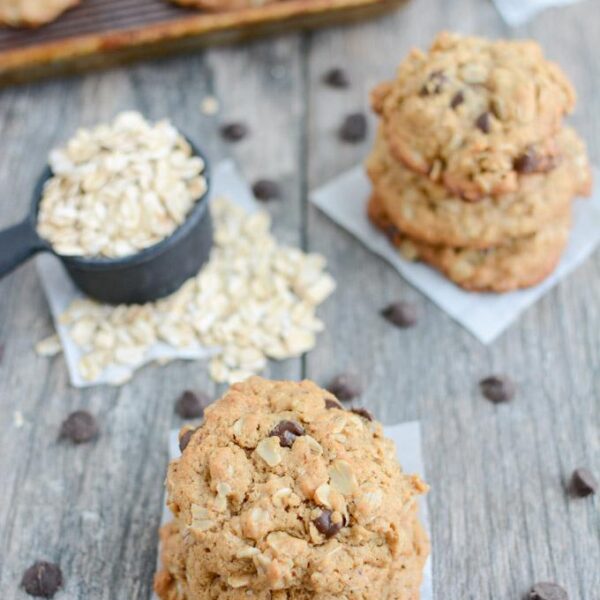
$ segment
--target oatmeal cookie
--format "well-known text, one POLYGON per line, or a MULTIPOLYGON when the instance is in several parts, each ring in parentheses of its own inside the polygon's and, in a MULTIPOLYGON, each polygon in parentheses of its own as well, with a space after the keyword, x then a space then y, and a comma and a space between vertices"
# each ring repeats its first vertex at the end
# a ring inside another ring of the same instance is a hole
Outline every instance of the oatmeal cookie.
MULTIPOLYGON (((338 596, 316 596, 309 590, 301 588, 288 589, 279 591, 280 596, 274 591, 253 592, 251 596, 248 589, 228 589, 217 579, 203 581, 205 587, 200 595, 190 590, 186 574, 186 546, 175 523, 169 523, 161 529, 161 541, 163 548, 161 555, 162 569, 156 574, 154 586, 157 594, 161 600, 194 600, 198 598, 245 600, 249 597, 258 600, 307 600, 322 599, 333 600, 338 596)), ((419 600, 419 588, 424 553, 429 544, 425 533, 419 522, 415 520, 413 527, 409 534, 415 553, 412 559, 406 558, 406 566, 419 580, 411 580, 409 576, 397 577, 391 581, 390 587, 396 586, 389 595, 379 596, 377 600, 390 600, 396 598, 411 600, 419 600)), ((376 598, 368 595, 363 598, 376 598)))
POLYGON ((428 489, 418 476, 404 473, 397 461, 393 443, 384 437, 382 426, 367 412, 345 410, 333 395, 310 382, 274 382, 255 377, 233 386, 224 397, 206 410, 204 424, 189 437, 181 458, 170 463, 167 479, 168 505, 176 520, 163 531, 163 570, 156 576, 155 587, 162 600, 256 599, 329 600, 340 597, 354 597, 369 600, 417 600, 429 544, 417 519, 417 497, 428 489))
POLYGON ((160 533, 161 553, 160 558, 163 568, 155 575, 154 582, 154 588, 158 596, 163 600, 185 600, 186 596, 184 592, 183 583, 178 582, 185 582, 185 546, 181 540, 178 527, 176 522, 171 522, 160 529, 160 533))
POLYGON ((372 101, 373 107, 382 117, 385 132, 394 155, 408 167, 443 184, 454 193, 470 200, 517 191, 518 174, 547 171, 554 167, 558 149, 553 142, 553 135, 559 130, 563 116, 572 110, 575 102, 575 91, 558 66, 546 60, 539 45, 532 41, 491 41, 476 37, 466 37, 445 32, 439 35, 427 53, 414 49, 400 66, 395 80, 383 84, 375 90, 372 101))
POLYGON ((427 244, 410 238, 391 223, 378 196, 373 193, 368 206, 368 214, 373 223, 382 230, 407 259, 424 261, 440 271, 459 286, 472 291, 504 292, 532 286, 542 281, 554 270, 568 241, 570 226, 570 212, 549 224, 543 229, 529 236, 514 239, 502 246, 486 249, 460 248, 427 244))
POLYGON ((0 24, 7 25, 13 27, 37 27, 52 22, 61 14, 65 11, 79 4, 79 0, 0 0, 0 24))
POLYGON ((565 128, 557 135, 562 157, 560 165, 550 173, 521 176, 517 192, 497 197, 487 197, 476 203, 463 201, 460 197, 451 195, 445 188, 399 164, 391 155, 382 133, 378 135, 374 150, 367 162, 367 170, 377 194, 390 220, 404 233, 417 240, 428 244, 475 248, 485 248, 501 245, 507 240, 532 234, 569 211, 572 199, 578 195, 588 195, 591 187, 591 172, 584 145, 573 129, 565 128))

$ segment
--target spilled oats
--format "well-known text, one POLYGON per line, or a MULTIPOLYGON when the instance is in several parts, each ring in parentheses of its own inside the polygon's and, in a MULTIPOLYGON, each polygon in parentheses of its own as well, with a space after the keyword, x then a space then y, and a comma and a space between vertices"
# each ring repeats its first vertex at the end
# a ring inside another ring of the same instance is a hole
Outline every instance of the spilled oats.
POLYGON ((179 349, 197 345, 220 348, 208 366, 211 377, 218 382, 237 382, 263 370, 269 358, 280 360, 299 355, 315 347, 317 333, 325 327, 315 315, 316 307, 334 291, 335 281, 325 270, 326 262, 321 255, 304 253, 300 249, 279 245, 270 231, 270 218, 266 212, 248 213, 230 200, 221 198, 213 201, 211 208, 215 228, 213 249, 209 261, 196 276, 188 280, 178 291, 163 299, 142 305, 109 306, 86 299, 75 300, 60 319, 83 354, 78 367, 82 377, 91 382, 98 380, 110 365, 123 365, 135 368, 145 363, 148 350, 159 341, 179 349))

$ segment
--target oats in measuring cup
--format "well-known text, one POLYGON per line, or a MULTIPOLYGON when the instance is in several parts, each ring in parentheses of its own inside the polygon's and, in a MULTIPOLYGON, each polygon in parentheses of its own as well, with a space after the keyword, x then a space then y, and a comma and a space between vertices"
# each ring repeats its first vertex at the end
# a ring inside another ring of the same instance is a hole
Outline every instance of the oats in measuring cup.
POLYGON ((138 112, 122 112, 109 124, 102 124, 90 129, 79 129, 65 146, 50 151, 49 162, 53 175, 45 184, 39 208, 37 228, 39 234, 50 243, 58 254, 72 256, 117 258, 132 255, 169 237, 185 220, 193 207, 206 191, 205 166, 201 158, 193 155, 191 146, 172 124, 165 120, 151 124, 138 112))

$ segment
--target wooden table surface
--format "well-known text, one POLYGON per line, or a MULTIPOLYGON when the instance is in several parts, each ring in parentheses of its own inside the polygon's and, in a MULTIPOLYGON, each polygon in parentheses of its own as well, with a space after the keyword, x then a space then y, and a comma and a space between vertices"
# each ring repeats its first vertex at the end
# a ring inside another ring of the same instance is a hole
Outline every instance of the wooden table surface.
MULTIPOLYGON (((307 203, 307 192, 364 158, 370 144, 342 145, 334 134, 344 114, 367 109, 367 94, 375 83, 389 76, 411 45, 424 46, 442 28, 495 36, 530 36, 542 42, 550 56, 563 64, 579 91, 580 100, 572 121, 587 139, 592 157, 600 161, 600 17, 594 0, 548 12, 526 27, 510 30, 486 0, 418 0, 379 20, 346 28, 294 35, 5 90, 0 93, 0 228, 10 225, 26 213, 35 179, 50 149, 80 126, 107 119, 122 109, 137 108, 152 118, 168 116, 215 159, 232 154, 249 180, 264 176, 281 181, 286 198, 269 206, 279 238, 326 255, 340 288, 319 312, 328 325, 315 350, 303 358, 270 365, 267 375, 274 378, 309 378, 324 384, 339 371, 354 370, 365 380, 364 404, 387 424, 420 418, 423 428, 433 543, 433 570, 437 600, 520 600, 535 580, 560 581, 572 600, 600 599, 600 515, 598 498, 571 499, 563 487, 573 468, 584 464, 600 473, 600 251, 543 298, 493 344, 485 347, 398 277, 398 273, 307 203), (505 372, 519 383, 518 395, 510 405, 495 406, 481 398, 477 383, 486 374, 505 372), (404 331, 389 326, 377 313, 388 302, 401 298, 417 302, 423 315, 416 328, 404 331), (243 119, 251 128, 251 135, 237 145, 226 145, 217 134, 219 122, 243 119), (341 64, 348 70, 353 83, 348 91, 331 90, 320 83, 324 70, 341 64), (218 117, 203 116, 199 106, 203 97, 215 94, 222 107, 218 117)), ((148 600, 156 558, 157 532, 162 506, 168 431, 182 424, 173 412, 173 401, 185 387, 219 394, 202 363, 178 362, 163 368, 146 367, 124 388, 97 387, 82 391, 70 388, 63 358, 46 359, 35 356, 32 346, 53 329, 35 267, 31 262, 0 282, 0 448, 0 599, 26 599, 18 584, 24 569, 39 558, 61 563, 66 585, 57 600, 148 600), (102 432, 97 442, 77 447, 57 442, 58 427, 68 413, 82 407, 98 415, 102 432), (25 425, 17 427, 15 411, 23 413, 25 425)))

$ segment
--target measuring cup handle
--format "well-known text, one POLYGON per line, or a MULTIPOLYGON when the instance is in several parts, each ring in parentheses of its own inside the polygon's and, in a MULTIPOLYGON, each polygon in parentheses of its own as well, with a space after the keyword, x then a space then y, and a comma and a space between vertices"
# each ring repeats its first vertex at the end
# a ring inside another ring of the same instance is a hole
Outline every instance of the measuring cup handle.
POLYGON ((8 274, 34 254, 44 249, 44 246, 37 234, 31 222, 27 219, 22 222, 0 232, 0 279, 8 274))

